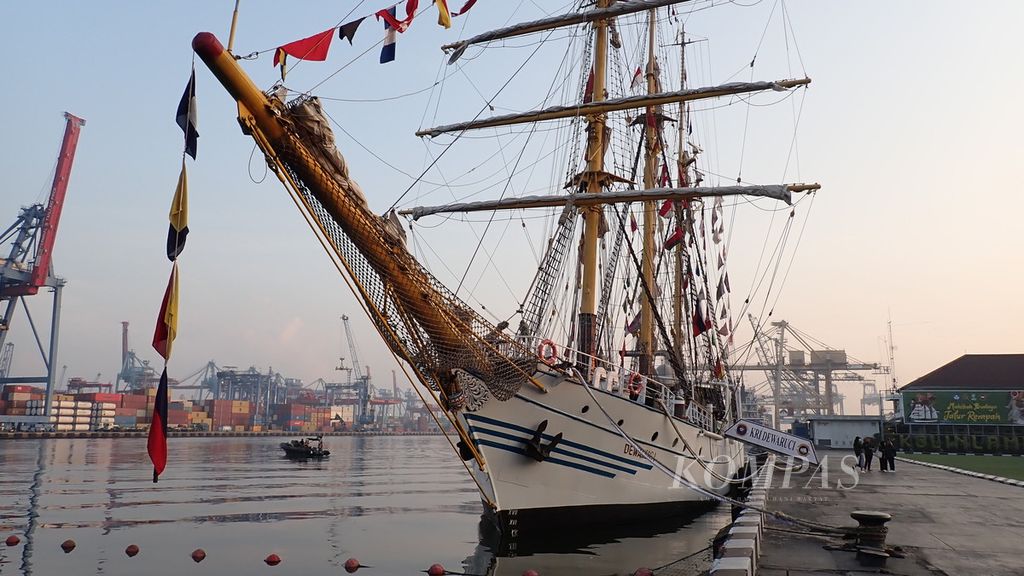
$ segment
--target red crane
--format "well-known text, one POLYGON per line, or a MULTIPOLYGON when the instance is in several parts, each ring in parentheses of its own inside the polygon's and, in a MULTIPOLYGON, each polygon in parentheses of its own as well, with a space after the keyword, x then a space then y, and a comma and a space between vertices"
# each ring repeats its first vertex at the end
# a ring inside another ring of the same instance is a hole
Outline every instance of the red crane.
POLYGON ((0 244, 11 243, 11 250, 6 260, 0 257, 0 348, 4 343, 17 304, 23 297, 37 294, 42 287, 54 288, 54 302, 51 323, 49 354, 45 353, 42 343, 26 304, 25 310, 47 369, 47 377, 3 378, 9 383, 47 382, 48 402, 53 387, 53 368, 56 356, 60 305, 60 291, 65 283, 52 274, 52 254, 81 128, 86 121, 69 113, 65 113, 66 125, 47 205, 35 204, 23 208, 15 223, 0 233, 0 244))
POLYGON ((80 130, 86 120, 65 112, 66 126, 48 202, 45 208, 38 204, 23 209, 21 217, 2 236, 13 236, 16 231, 18 238, 7 261, 3 263, 3 272, 0 287, 0 297, 5 298, 16 296, 34 295, 46 284, 52 262, 52 253, 79 137, 80 130), (28 274, 9 274, 8 268, 23 272, 30 262, 32 267, 28 274))

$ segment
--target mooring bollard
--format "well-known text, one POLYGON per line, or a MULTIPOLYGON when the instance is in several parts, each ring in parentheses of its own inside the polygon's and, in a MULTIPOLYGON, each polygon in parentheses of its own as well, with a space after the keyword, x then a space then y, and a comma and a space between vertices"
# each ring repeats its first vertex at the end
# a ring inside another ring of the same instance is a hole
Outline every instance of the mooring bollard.
POLYGON ((883 566, 890 555, 886 551, 886 542, 887 528, 885 524, 891 520, 891 514, 877 511, 854 511, 849 515, 860 524, 856 529, 857 543, 857 558, 860 565, 876 567, 883 566))

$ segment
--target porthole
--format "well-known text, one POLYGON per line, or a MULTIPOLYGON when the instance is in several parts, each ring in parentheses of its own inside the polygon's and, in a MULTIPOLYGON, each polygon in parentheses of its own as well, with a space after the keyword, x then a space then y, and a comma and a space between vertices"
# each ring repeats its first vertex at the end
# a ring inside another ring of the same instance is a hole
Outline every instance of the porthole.
POLYGON ((677 438, 675 438, 672 443, 672 447, 676 447, 677 443, 678 445, 679 439, 677 438))
POLYGON ((582 413, 587 413, 589 410, 589 405, 584 405, 581 410, 582 413))
POLYGON ((654 432, 651 438, 652 443, 654 441, 658 438, 659 432, 657 431, 655 432, 654 432))
POLYGON ((617 423, 617 426, 621 427, 623 425, 624 421, 623 419, 619 419, 617 423))

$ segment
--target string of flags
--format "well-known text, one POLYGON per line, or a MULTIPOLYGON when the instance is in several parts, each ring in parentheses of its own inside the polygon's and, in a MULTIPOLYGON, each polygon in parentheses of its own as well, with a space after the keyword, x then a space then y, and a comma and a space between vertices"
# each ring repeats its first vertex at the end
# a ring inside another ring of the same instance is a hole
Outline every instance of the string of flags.
POLYGON ((153 347, 165 360, 157 392, 147 442, 147 451, 153 466, 153 483, 157 482, 167 463, 167 440, 169 396, 167 367, 178 328, 179 280, 178 258, 184 249, 188 232, 188 191, 185 155, 196 159, 198 138, 195 87, 195 70, 193 61, 192 72, 176 111, 176 122, 185 135, 180 172, 169 212, 169 225, 166 246, 166 256, 172 265, 170 275, 160 306, 152 343, 153 347))
MULTIPOLYGON (((319 33, 281 45, 274 50, 273 66, 282 66, 282 78, 287 64, 287 56, 300 60, 323 61, 327 59, 335 30, 337 30, 339 39, 347 40, 350 45, 354 45, 355 34, 360 25, 368 16, 363 16, 319 33)), ((397 34, 407 32, 414 20, 421 0, 404 0, 404 17, 399 20, 398 9, 401 2, 375 12, 371 15, 378 21, 383 21, 385 34, 380 56, 380 64, 394 61, 396 52, 397 34)), ((437 7, 438 15, 437 24, 447 29, 451 27, 452 19, 468 12, 478 0, 466 0, 459 10, 451 12, 447 0, 433 0, 433 4, 437 7)))

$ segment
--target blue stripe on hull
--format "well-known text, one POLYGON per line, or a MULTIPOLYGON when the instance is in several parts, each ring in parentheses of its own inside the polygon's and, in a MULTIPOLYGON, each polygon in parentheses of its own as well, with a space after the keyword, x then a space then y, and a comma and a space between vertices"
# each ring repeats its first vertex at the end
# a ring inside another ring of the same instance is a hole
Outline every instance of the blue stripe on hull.
MULTIPOLYGON (((576 469, 607 478, 614 478, 615 474, 588 466, 558 458, 547 457, 543 462, 550 463, 564 466, 576 469)), ((501 443, 485 439, 477 439, 477 444, 483 446, 487 446, 519 454, 526 456, 525 448, 515 446, 511 446, 501 443)))
MULTIPOLYGON (((636 474, 636 470, 615 464, 602 461, 598 459, 561 448, 561 442, 558 447, 554 448, 552 452, 587 461, 602 466, 630 474, 636 474)), ((476 426, 470 428, 472 432, 479 434, 486 434, 497 437, 518 442, 524 442, 528 439, 515 435, 476 426)))
MULTIPOLYGON (((560 443, 560 445, 570 446, 582 450, 610 459, 637 467, 646 470, 651 470, 653 465, 640 461, 635 461, 630 459, 569 440, 563 439, 560 443)), ((463 416, 469 421, 475 421, 489 424, 525 433, 532 437, 535 431, 525 427, 509 423, 492 418, 471 413, 467 413, 463 416)), ((549 441, 555 437, 553 435, 543 434, 543 439, 549 441)))

